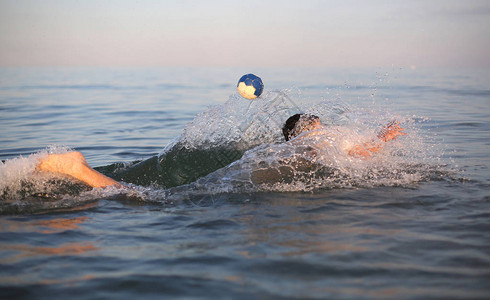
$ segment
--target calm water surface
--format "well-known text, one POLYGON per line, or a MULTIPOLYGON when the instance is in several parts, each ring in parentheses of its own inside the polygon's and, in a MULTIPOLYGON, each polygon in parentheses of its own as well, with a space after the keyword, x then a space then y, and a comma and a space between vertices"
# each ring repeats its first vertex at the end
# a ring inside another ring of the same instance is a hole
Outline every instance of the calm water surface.
POLYGON ((412 121, 411 132, 424 139, 422 152, 437 158, 435 164, 440 175, 403 184, 389 183, 366 187, 322 188, 309 192, 218 192, 184 201, 147 203, 126 198, 105 197, 67 208, 33 213, 0 215, 0 299, 19 299, 224 298, 333 298, 337 299, 390 298, 451 299, 488 298, 490 294, 490 72, 473 70, 365 69, 361 70, 277 69, 246 70, 242 69, 74 68, 0 68, 0 159, 7 160, 29 155, 52 145, 65 145, 81 151, 92 166, 147 158, 160 152, 195 116, 211 105, 222 105, 235 90, 236 79, 251 70, 262 77, 267 89, 289 89, 295 102, 340 101, 360 110, 387 110, 412 121))

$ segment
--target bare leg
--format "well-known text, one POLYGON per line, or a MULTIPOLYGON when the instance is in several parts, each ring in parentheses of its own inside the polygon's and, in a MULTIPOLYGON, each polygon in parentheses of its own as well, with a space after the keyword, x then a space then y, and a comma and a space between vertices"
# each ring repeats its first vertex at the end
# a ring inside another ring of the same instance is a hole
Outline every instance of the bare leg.
POLYGON ((93 187, 121 186, 118 182, 96 171, 89 166, 84 157, 80 152, 75 151, 62 154, 51 154, 42 160, 38 166, 37 169, 41 171, 58 173, 71 176, 93 187))

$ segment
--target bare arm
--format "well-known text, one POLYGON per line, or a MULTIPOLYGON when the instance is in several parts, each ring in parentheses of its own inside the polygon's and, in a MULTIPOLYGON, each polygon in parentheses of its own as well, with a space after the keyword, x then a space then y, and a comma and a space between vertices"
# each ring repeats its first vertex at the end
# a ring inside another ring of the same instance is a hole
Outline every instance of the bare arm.
POLYGON ((379 134, 377 135, 378 141, 373 141, 354 146, 353 148, 348 151, 348 155, 355 156, 366 158, 371 157, 373 153, 375 153, 381 150, 383 146, 383 142, 387 142, 396 138, 401 135, 406 135, 406 133, 402 132, 405 128, 401 128, 398 122, 392 121, 382 128, 379 134))
POLYGON ((89 166, 84 157, 80 152, 75 151, 62 154, 51 154, 42 160, 36 168, 41 171, 57 173, 67 175, 75 178, 83 182, 92 187, 122 186, 118 182, 96 171, 89 166))

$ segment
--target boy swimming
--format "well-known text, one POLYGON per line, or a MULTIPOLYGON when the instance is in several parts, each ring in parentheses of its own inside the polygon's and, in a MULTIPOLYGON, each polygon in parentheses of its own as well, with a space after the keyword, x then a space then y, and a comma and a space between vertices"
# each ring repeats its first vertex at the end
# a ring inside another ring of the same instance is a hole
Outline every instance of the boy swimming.
MULTIPOLYGON (((122 187, 123 185, 117 181, 97 171, 90 167, 81 153, 77 151, 73 151, 62 154, 50 154, 46 157, 42 159, 37 167, 37 171, 55 173, 69 176, 78 180, 92 187, 99 188, 111 186, 122 187)), ((286 142, 293 143, 297 143, 301 140, 312 136, 331 135, 332 133, 328 131, 328 127, 322 124, 317 116, 306 114, 295 114, 286 121, 282 129, 286 142)), ((382 129, 374 140, 360 144, 355 144, 344 149, 349 156, 367 159, 382 149, 384 143, 394 139, 401 135, 405 135, 402 128, 395 122, 391 122, 382 129)), ((158 161, 158 157, 154 157, 140 163, 139 166, 149 165, 154 166, 158 161)), ((210 172, 224 166, 216 163, 206 172, 210 172)), ((165 170, 153 170, 149 173, 158 177, 157 172, 165 172, 165 170)), ((324 143, 321 147, 328 147, 328 143, 324 143)), ((342 133, 336 132, 336 136, 342 133)), ((226 163, 221 160, 221 164, 226 163)), ((157 164, 156 169, 159 169, 157 164)))
MULTIPOLYGON (((299 137, 303 139, 309 137, 316 135, 330 136, 335 135, 342 135, 339 131, 333 133, 328 127, 321 123, 320 119, 318 116, 307 114, 295 114, 286 121, 282 130, 286 141, 297 139, 299 137)), ((392 121, 385 126, 378 134, 376 139, 366 142, 360 144, 356 144, 344 147, 344 151, 346 151, 348 155, 355 157, 369 158, 375 153, 380 151, 383 147, 383 142, 387 142, 395 139, 400 135, 407 135, 403 132, 404 128, 399 127, 399 123, 392 121)))

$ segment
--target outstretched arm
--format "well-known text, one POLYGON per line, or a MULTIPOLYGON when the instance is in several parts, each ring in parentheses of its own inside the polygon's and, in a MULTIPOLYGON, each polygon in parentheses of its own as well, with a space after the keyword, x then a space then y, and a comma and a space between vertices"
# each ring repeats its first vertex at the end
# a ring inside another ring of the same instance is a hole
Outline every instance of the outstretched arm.
POLYGON ((406 133, 402 132, 405 128, 401 128, 398 121, 392 121, 385 126, 384 126, 380 132, 377 137, 383 141, 386 142, 396 139, 399 135, 406 135, 406 133))
POLYGON ((378 141, 373 141, 354 146, 353 148, 348 151, 348 154, 352 156, 357 156, 366 158, 371 157, 373 153, 380 151, 384 144, 381 142, 387 142, 396 138, 401 135, 406 135, 406 133, 402 132, 405 128, 400 128, 399 122, 393 121, 382 128, 379 134, 377 135, 378 141))
POLYGON ((37 167, 40 171, 57 173, 67 175, 75 178, 83 182, 92 187, 120 186, 120 184, 114 180, 96 171, 89 166, 84 157, 80 152, 75 151, 62 154, 49 154, 46 158, 42 159, 37 167))

